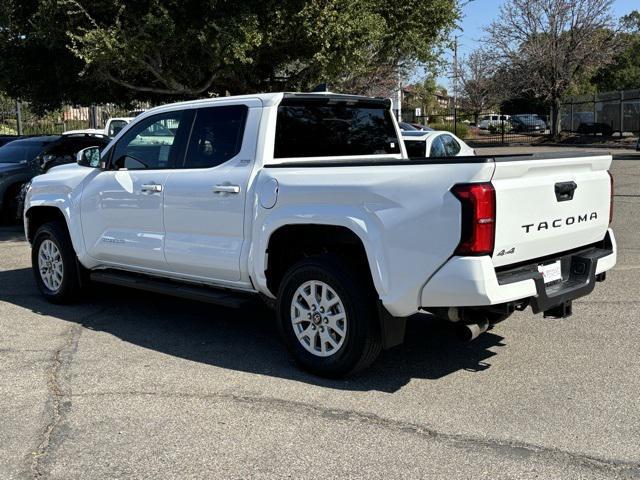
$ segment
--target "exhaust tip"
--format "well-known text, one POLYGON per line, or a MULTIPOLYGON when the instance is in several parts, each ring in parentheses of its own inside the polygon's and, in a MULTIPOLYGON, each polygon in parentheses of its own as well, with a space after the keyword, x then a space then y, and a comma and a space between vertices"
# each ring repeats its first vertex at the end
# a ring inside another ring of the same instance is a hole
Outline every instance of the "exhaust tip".
POLYGON ((462 324, 458 325, 457 330, 457 335, 460 340, 464 342, 469 342, 475 339, 480 335, 488 330, 489 326, 489 322, 486 318, 477 323, 467 324, 462 324))

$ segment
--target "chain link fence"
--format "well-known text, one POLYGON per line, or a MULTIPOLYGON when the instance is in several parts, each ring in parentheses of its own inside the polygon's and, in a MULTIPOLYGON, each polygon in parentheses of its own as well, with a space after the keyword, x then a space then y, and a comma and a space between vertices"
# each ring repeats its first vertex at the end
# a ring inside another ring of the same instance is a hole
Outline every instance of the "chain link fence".
POLYGON ((567 98, 561 105, 561 129, 568 132, 587 133, 601 133, 606 136, 615 133, 622 135, 629 135, 640 132, 640 89, 634 90, 607 92, 591 95, 576 96, 567 98))
POLYGON ((529 143, 536 138, 549 134, 549 117, 545 115, 531 114, 509 115, 492 112, 470 114, 456 109, 449 114, 417 116, 411 111, 403 111, 403 121, 420 126, 427 126, 436 130, 448 131, 456 135, 472 146, 498 145, 512 143, 529 143))

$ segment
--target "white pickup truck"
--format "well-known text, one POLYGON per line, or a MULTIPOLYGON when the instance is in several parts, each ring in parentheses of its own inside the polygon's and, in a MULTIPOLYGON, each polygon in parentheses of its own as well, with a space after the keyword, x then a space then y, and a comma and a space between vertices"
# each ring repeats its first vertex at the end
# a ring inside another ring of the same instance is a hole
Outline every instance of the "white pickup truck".
POLYGON ((96 148, 82 150, 77 164, 57 167, 34 179, 27 196, 24 220, 26 236, 31 243, 34 277, 43 296, 54 302, 70 301, 89 280, 130 287, 236 307, 259 296, 275 307, 283 340, 300 366, 322 376, 345 376, 369 365, 382 350, 402 343, 407 317, 424 310, 456 322, 470 339, 516 310, 531 309, 557 318, 571 315, 571 300, 589 294, 616 262, 616 244, 611 229, 612 181, 608 172, 611 156, 574 154, 409 159, 388 100, 323 93, 311 94, 273 93, 193 101, 154 108, 137 117, 99 154, 96 148))
POLYGON ((115 137, 120 131, 134 119, 134 117, 118 117, 114 118, 109 118, 106 123, 104 128, 98 129, 91 129, 71 130, 63 132, 63 135, 76 134, 101 134, 111 138, 115 137))

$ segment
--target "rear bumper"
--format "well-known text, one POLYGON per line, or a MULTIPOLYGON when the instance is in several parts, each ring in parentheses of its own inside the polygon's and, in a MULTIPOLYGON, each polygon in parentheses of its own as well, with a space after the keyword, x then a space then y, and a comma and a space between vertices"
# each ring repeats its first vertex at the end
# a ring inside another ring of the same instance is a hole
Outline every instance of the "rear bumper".
POLYGON ((587 295, 592 291, 600 275, 613 267, 616 262, 617 250, 613 231, 609 229, 604 239, 597 244, 537 260, 525 264, 496 269, 489 257, 453 257, 426 284, 421 293, 421 307, 467 307, 495 305, 524 300, 529 300, 534 312, 546 311, 565 302, 587 295), (562 281, 554 285, 545 285, 542 276, 537 269, 538 264, 560 259, 562 266, 562 281))

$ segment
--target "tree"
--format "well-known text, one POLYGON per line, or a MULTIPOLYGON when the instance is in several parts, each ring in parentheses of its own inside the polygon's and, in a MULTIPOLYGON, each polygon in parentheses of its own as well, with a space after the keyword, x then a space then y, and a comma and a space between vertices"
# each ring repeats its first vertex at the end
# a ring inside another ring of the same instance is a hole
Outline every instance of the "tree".
POLYGON ((412 4, 396 0, 209 0, 144 0, 133 2, 121 0, 5 0, 0 3, 0 89, 45 108, 53 108, 61 103, 127 102, 133 99, 160 101, 256 91, 307 90, 319 83, 329 83, 333 89, 355 93, 388 94, 398 80, 417 64, 428 64, 437 58, 438 49, 460 16, 458 0, 434 0, 412 4))
POLYGON ((429 75, 420 82, 411 85, 409 95, 406 96, 405 101, 406 107, 410 109, 420 108, 422 112, 422 115, 434 114, 438 107, 435 95, 438 88, 435 78, 431 75, 429 75))
POLYGON ((640 88, 640 11, 636 10, 621 19, 623 31, 620 33, 621 41, 627 47, 616 53, 611 64, 597 70, 590 82, 600 91, 604 91, 634 89, 640 88))
POLYGON ((101 83, 96 79, 81 75, 85 64, 69 50, 68 31, 73 28, 73 22, 65 12, 61 10, 54 0, 5 0, 0 3, 0 90, 12 97, 31 101, 38 110, 54 109, 64 102, 88 104, 116 99, 125 102, 132 97, 127 92, 112 85, 101 83))
POLYGON ((435 48, 454 26, 459 14, 457 0, 435 0, 410 4, 396 0, 248 0, 241 2, 226 0, 149 0, 145 2, 58 0, 77 21, 77 28, 71 35, 73 52, 84 64, 86 73, 135 92, 136 96, 191 98, 206 95, 272 90, 306 90, 324 81, 352 93, 368 93, 383 89, 397 81, 397 77, 416 63, 428 63, 435 59, 435 48))
POLYGON ((559 113, 561 100, 574 81, 581 73, 610 63, 618 47, 618 38, 615 31, 615 24, 610 12, 612 0, 512 0, 500 9, 500 19, 493 22, 487 29, 487 42, 502 67, 510 72, 508 86, 513 91, 529 93, 550 103, 552 114, 551 132, 556 136, 560 130, 559 113))
POLYGON ((494 106, 498 97, 498 92, 495 83, 495 65, 491 56, 487 53, 481 50, 473 51, 468 57, 463 57, 459 71, 462 89, 461 102, 463 109, 473 114, 477 123, 479 113, 485 112, 494 106))

